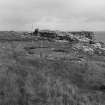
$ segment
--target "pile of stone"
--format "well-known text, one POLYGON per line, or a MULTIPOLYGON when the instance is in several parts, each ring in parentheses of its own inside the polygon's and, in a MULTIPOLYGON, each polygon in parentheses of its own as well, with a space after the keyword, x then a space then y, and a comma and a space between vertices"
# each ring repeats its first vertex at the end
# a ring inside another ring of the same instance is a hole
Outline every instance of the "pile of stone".
POLYGON ((96 42, 95 37, 95 33, 90 31, 84 31, 76 32, 72 32, 58 31, 59 30, 55 31, 47 30, 43 30, 35 29, 35 32, 34 30, 33 35, 40 36, 38 37, 43 38, 53 40, 57 42, 67 43, 70 42, 73 44, 73 48, 79 50, 83 51, 83 52, 88 54, 91 55, 96 54, 101 55, 105 55, 105 46, 104 44, 100 42, 96 42))
POLYGON ((92 40, 95 40, 95 33, 90 31, 77 31, 73 32, 68 32, 75 36, 81 37, 85 37, 92 40))
POLYGON ((79 50, 90 55, 96 54, 99 55, 105 56, 105 47, 102 46, 101 43, 97 42, 93 43, 95 44, 90 44, 78 43, 73 46, 74 49, 79 50))
POLYGON ((87 45, 81 44, 83 43, 77 43, 79 44, 75 44, 73 47, 73 49, 77 50, 78 51, 79 50, 90 55, 93 55, 94 53, 94 49, 87 45))
POLYGON ((76 43, 81 42, 86 43, 90 43, 90 41, 94 41, 94 33, 92 32, 82 31, 84 32, 70 32, 58 31, 44 30, 40 30, 36 29, 33 33, 33 35, 34 35, 47 38, 48 39, 63 40, 65 40, 69 42, 78 42, 76 43))
POLYGON ((91 45, 94 50, 95 54, 101 55, 105 55, 105 47, 99 42, 94 43, 96 44, 91 44, 91 45))

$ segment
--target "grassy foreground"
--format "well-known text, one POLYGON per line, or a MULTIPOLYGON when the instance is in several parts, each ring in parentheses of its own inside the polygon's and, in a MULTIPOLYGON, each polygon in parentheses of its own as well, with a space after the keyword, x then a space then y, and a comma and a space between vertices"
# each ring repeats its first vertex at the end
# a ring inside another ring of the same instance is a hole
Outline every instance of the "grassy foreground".
POLYGON ((57 43, 45 41, 41 42, 41 41, 28 42, 18 41, 2 41, 4 42, 0 42, 0 105, 105 105, 105 57, 103 56, 96 56, 98 55, 91 56, 84 54, 81 52, 72 50, 71 48, 72 44, 67 44, 57 43), (43 43, 43 46, 41 46, 41 43, 43 43))

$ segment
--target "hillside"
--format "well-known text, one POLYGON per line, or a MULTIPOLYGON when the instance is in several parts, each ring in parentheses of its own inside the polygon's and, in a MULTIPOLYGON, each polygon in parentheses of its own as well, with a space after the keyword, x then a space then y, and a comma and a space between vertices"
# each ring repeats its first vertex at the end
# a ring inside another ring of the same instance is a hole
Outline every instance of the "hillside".
POLYGON ((56 31, 42 30, 35 34, 24 32, 0 32, 0 105, 105 105, 105 47, 104 43, 96 41, 93 33, 89 34, 91 32, 82 33, 66 32, 56 31))

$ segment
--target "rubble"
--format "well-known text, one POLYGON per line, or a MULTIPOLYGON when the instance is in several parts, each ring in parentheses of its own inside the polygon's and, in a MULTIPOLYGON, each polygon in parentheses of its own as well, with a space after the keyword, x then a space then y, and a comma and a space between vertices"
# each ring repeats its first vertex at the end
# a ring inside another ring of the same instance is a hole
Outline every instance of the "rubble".
POLYGON ((91 45, 95 48, 101 48, 102 47, 100 43, 96 42, 98 43, 93 44, 91 45))
POLYGON ((74 36, 85 37, 92 40, 95 40, 95 33, 90 31, 78 31, 80 32, 76 31, 78 32, 68 32, 70 33, 74 35, 74 36))
POLYGON ((45 37, 49 39, 49 38, 53 39, 62 40, 66 40, 70 42, 76 42, 79 43, 77 42, 89 43, 90 41, 94 41, 95 37, 94 39, 94 32, 85 31, 77 32, 70 32, 58 31, 44 30, 35 29, 35 31, 33 32, 36 36, 39 35, 41 37, 45 37))
POLYGON ((91 47, 87 46, 83 46, 83 50, 84 52, 90 54, 88 55, 93 55, 94 53, 94 51, 91 47))
POLYGON ((100 55, 105 55, 105 47, 99 42, 95 42, 97 43, 91 44, 91 46, 94 50, 94 53, 100 55))
POLYGON ((91 40, 85 37, 83 38, 82 38, 77 39, 81 42, 85 43, 89 43, 90 41, 91 40))
POLYGON ((57 31, 59 30, 55 31, 47 30, 43 30, 35 29, 34 33, 37 37, 37 34, 40 38, 41 39, 43 38, 50 41, 52 40, 56 42, 65 43, 70 43, 74 44, 73 47, 73 49, 79 50, 83 51, 83 52, 88 54, 91 55, 96 54, 101 55, 105 55, 105 44, 104 44, 101 42, 96 42, 95 37, 95 33, 90 31, 80 31, 76 32, 78 31, 73 32, 57 31))
POLYGON ((94 49, 91 48, 91 47, 84 45, 80 43, 76 44, 75 46, 73 46, 75 49, 83 51, 85 53, 90 54, 88 55, 93 55, 94 53, 94 49))

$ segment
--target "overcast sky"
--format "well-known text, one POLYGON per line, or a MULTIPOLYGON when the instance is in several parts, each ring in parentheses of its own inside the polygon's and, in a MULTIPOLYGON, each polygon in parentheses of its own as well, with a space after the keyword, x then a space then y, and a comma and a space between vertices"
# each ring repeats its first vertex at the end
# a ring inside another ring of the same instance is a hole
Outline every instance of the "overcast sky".
POLYGON ((66 30, 105 30, 105 0, 0 0, 0 30, 32 30, 32 23, 34 27, 38 27, 42 29, 47 29, 66 30))

